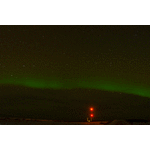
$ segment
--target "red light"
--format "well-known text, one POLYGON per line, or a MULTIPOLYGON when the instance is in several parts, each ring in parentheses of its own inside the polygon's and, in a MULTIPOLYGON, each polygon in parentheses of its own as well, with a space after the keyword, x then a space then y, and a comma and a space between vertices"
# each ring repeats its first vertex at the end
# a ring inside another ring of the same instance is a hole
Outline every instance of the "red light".
POLYGON ((89 116, 93 117, 95 115, 92 114, 89 116))
POLYGON ((93 111, 93 108, 90 108, 91 111, 93 111))

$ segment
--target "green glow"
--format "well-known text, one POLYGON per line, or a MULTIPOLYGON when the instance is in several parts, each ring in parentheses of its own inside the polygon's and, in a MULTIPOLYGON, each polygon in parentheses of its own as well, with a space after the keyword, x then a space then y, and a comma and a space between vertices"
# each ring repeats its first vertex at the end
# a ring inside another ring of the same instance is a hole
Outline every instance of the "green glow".
POLYGON ((29 80, 28 80, 22 84, 28 87, 39 88, 46 88, 59 89, 61 86, 61 84, 57 82, 53 81, 52 81, 49 83, 45 81, 41 80, 42 81, 31 80, 33 79, 29 80))
POLYGON ((137 95, 150 98, 150 89, 141 85, 135 85, 134 83, 130 83, 126 81, 118 80, 111 81, 111 80, 104 79, 104 78, 100 80, 96 79, 95 78, 86 80, 84 79, 70 79, 62 80, 54 78, 54 79, 33 79, 35 78, 26 79, 24 78, 16 80, 10 79, 6 79, 1 80, 0 83, 3 84, 22 85, 23 86, 35 88, 50 89, 72 89, 76 88, 89 89, 97 89, 107 91, 121 92, 124 93, 137 95))

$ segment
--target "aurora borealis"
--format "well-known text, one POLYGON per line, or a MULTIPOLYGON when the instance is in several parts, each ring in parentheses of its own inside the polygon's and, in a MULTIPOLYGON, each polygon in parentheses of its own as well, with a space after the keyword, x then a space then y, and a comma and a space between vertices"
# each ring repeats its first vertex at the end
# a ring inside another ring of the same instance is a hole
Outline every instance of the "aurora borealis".
POLYGON ((116 92, 120 92, 124 93, 137 95, 145 97, 150 97, 150 92, 149 94, 150 89, 147 87, 143 87, 139 85, 131 85, 131 83, 126 84, 128 83, 122 82, 120 83, 109 81, 102 79, 100 81, 98 80, 94 82, 94 79, 90 81, 89 80, 79 79, 81 80, 76 80, 76 82, 68 80, 70 81, 67 82, 66 80, 65 82, 60 80, 55 79, 55 80, 46 80, 30 78, 27 79, 23 78, 21 79, 16 81, 9 79, 3 79, 1 82, 1 84, 8 84, 18 85, 35 88, 52 89, 74 89, 79 88, 88 89, 92 89, 108 91, 116 92))
MULTIPOLYGON (((144 102, 144 98, 150 98, 150 58, 149 60, 150 52, 149 50, 150 46, 149 40, 150 34, 149 26, 1 26, 0 29, 1 33, 0 52, 0 86, 5 86, 10 85, 18 88, 23 86, 30 89, 31 88, 36 89, 60 91, 67 91, 76 89, 85 90, 90 91, 91 90, 111 92, 117 92, 120 96, 125 94, 142 97, 144 102)), ((77 96, 81 101, 85 101, 83 94, 80 98, 80 91, 77 96)), ((112 101, 116 102, 114 95, 111 101, 106 102, 111 105, 112 101)), ((1 91, 1 96, 3 99, 3 94, 1 91)), ((90 103, 92 105, 92 99, 90 103)), ((59 99, 58 95, 57 99, 59 99)))

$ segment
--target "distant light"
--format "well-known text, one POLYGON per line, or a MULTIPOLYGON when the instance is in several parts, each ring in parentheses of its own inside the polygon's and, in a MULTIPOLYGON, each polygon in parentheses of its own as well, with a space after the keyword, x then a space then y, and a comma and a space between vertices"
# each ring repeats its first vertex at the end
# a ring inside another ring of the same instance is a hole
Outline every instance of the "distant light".
POLYGON ((89 116, 93 117, 95 115, 92 114, 89 116))
POLYGON ((90 108, 91 111, 93 111, 93 108, 90 108))

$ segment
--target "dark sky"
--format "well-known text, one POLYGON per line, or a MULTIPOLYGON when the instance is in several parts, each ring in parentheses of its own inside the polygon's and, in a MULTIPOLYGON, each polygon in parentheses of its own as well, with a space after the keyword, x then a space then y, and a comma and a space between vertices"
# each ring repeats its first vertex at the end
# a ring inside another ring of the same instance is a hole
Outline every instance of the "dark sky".
POLYGON ((95 113, 95 118, 100 119, 125 118, 147 118, 149 117, 150 79, 150 26, 0 26, 0 81, 1 113, 7 115, 13 115, 32 117, 45 117, 51 119, 81 120, 86 119, 88 112, 88 107, 93 106, 96 108, 95 113))

